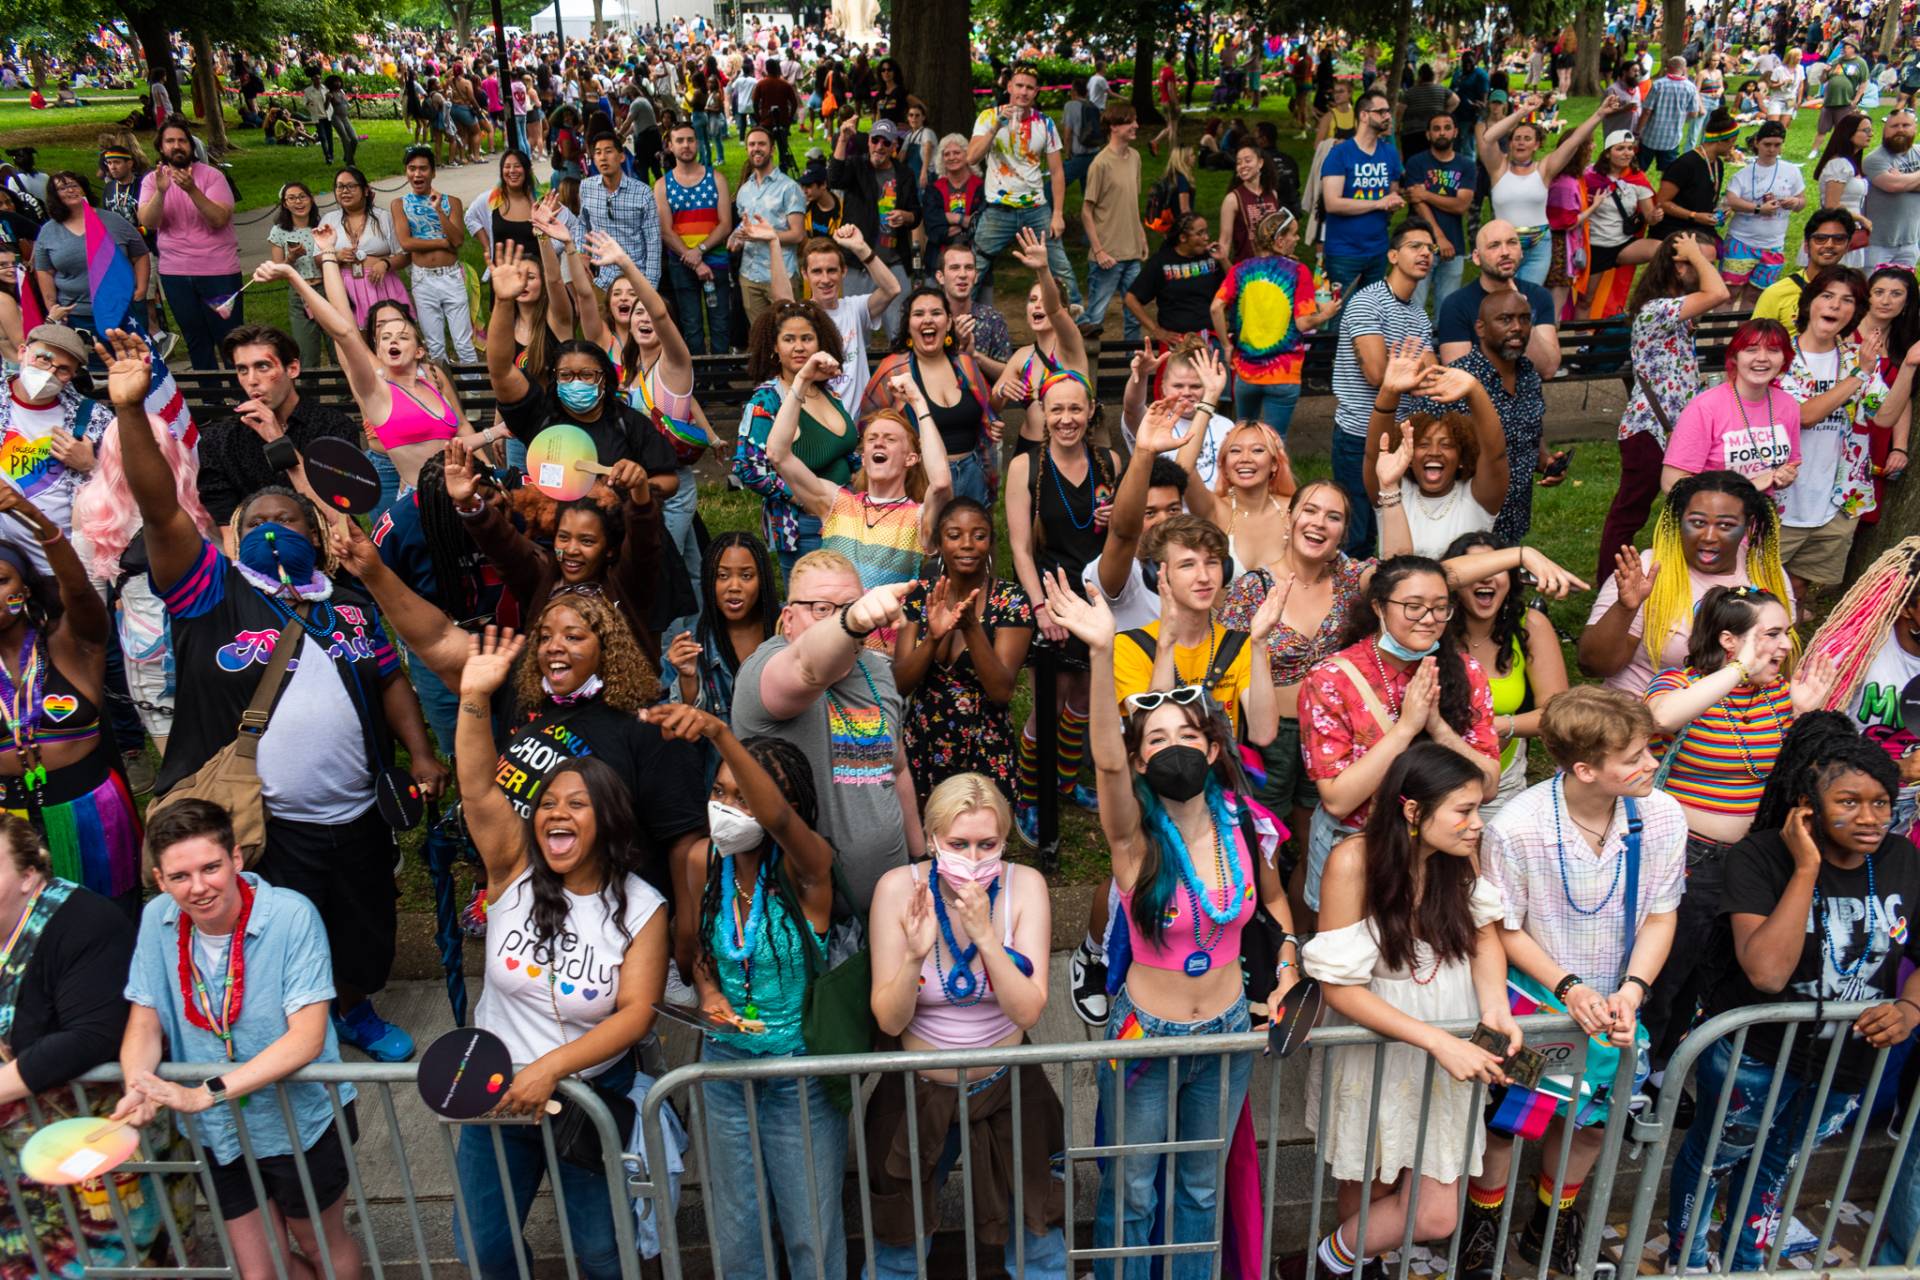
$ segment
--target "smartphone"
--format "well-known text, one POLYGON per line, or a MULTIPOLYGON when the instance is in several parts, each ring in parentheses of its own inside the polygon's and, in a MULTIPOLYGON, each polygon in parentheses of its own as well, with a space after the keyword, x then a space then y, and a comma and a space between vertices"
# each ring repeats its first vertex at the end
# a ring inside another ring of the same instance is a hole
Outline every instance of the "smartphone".
POLYGON ((1573 460, 1575 452, 1575 447, 1571 446, 1566 450, 1560 453, 1540 472, 1540 478, 1549 479, 1564 475, 1568 470, 1573 460))

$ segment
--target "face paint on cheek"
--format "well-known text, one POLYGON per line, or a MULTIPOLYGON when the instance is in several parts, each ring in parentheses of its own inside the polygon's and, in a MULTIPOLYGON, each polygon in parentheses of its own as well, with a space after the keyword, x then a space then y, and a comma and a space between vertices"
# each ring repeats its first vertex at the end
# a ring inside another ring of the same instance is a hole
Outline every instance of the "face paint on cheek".
POLYGON ((7 609, 16 610, 23 606, 27 601, 26 595, 16 593, 7 596, 5 602, 7 609))

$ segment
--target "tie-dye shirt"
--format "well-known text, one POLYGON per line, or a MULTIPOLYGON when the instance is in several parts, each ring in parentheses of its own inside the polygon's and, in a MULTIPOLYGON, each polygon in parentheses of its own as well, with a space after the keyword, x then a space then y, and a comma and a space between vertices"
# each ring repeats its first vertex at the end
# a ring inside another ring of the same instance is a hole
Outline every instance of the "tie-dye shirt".
POLYGON ((1043 188, 1050 164, 1047 157, 1062 150, 1060 134, 1051 119, 1035 109, 1027 109, 1023 120, 1016 122, 1002 118, 997 107, 979 112, 972 133, 974 137, 991 136, 986 159, 985 190, 987 204, 1018 208, 1035 207, 1047 199, 1043 188))
POLYGON ((1295 259, 1276 255, 1245 259, 1229 268, 1216 296, 1226 308, 1233 335, 1232 362, 1236 377, 1251 384, 1266 385, 1300 383, 1307 338, 1297 321, 1315 310, 1314 290, 1310 270, 1295 259))

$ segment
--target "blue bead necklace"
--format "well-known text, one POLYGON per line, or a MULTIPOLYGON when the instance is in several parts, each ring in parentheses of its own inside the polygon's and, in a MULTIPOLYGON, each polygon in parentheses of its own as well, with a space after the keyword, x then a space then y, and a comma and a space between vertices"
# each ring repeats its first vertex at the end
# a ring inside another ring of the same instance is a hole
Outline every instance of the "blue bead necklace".
POLYGON ((1221 903, 1215 907, 1211 891, 1200 879, 1176 824, 1169 822, 1178 876, 1193 905, 1192 930, 1196 949, 1185 959, 1184 968, 1189 976, 1198 977, 1209 971, 1213 965, 1212 952, 1224 936, 1227 927, 1239 917, 1245 897, 1249 891, 1238 856, 1229 860, 1217 816, 1210 813, 1216 871, 1221 887, 1221 903), (1211 923, 1203 937, 1200 919, 1203 911, 1211 923))
MULTIPOLYGON (((939 947, 934 948, 934 965, 943 993, 948 1003, 960 1007, 967 1007, 978 1003, 986 996, 985 984, 973 973, 972 964, 978 954, 978 942, 962 948, 958 945, 938 882, 936 861, 929 860, 928 882, 941 935, 954 961, 953 969, 944 969, 939 958, 939 947)), ((988 914, 990 923, 1002 878, 998 875, 988 887, 988 914)))
POLYGON ((740 923, 737 910, 737 893, 733 856, 722 857, 720 892, 727 914, 727 926, 717 930, 716 946, 722 957, 742 966, 745 1001, 741 1013, 750 1020, 758 1017, 757 1006, 751 995, 751 958, 756 948, 765 910, 767 861, 763 859, 757 871, 749 910, 744 926, 740 923))
MULTIPOLYGON (((1613 879, 1605 893, 1591 908, 1583 907, 1575 901, 1571 893, 1561 818, 1562 797, 1564 790, 1564 775, 1556 779, 1551 792, 1553 808, 1555 841, 1560 880, 1566 902, 1578 915, 1595 916, 1607 907, 1620 885, 1625 863, 1624 850, 1615 856, 1613 879)), ((1604 834, 1602 841, 1604 852, 1604 834)))
POLYGON ((1857 973, 1874 950, 1874 938, 1879 906, 1873 856, 1868 856, 1865 862, 1868 882, 1865 942, 1860 952, 1848 966, 1841 964, 1829 924, 1829 914, 1823 909, 1821 892, 1817 885, 1814 891, 1814 909, 1819 919, 1824 949, 1832 968, 1843 978, 1851 978, 1857 973))
MULTIPOLYGON (((1099 506, 1097 495, 1090 492, 1089 510, 1084 521, 1076 514, 1063 482, 1059 468, 1053 461, 1049 447, 1043 450, 1045 464, 1053 476, 1056 489, 1062 505, 1075 529, 1083 531, 1089 528, 1093 522, 1095 512, 1099 506)), ((1091 480, 1092 462, 1089 451, 1089 471, 1091 480)))

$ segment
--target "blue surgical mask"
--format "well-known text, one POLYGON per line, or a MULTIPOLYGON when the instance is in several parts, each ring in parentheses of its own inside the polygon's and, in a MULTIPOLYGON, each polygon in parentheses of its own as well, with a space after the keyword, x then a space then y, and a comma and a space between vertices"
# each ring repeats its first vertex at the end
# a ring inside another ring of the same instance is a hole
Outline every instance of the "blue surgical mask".
POLYGON ((1435 655, 1441 647, 1438 640, 1423 650, 1416 650, 1402 644, 1383 627, 1377 639, 1378 647, 1388 655, 1404 662, 1412 662, 1435 655))
POLYGON ((305 583, 311 579, 317 567, 317 554, 313 543, 304 535, 276 522, 264 522, 247 533, 239 543, 239 558, 242 565, 263 576, 276 577, 283 568, 289 579, 296 584, 305 583))
POLYGON ((601 393, 601 387, 596 383, 576 381, 563 381, 558 384, 558 397, 565 407, 576 412, 584 412, 590 410, 598 403, 601 393))

